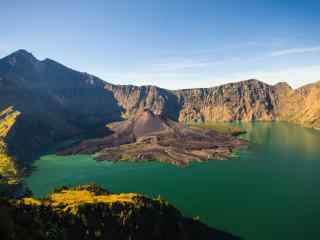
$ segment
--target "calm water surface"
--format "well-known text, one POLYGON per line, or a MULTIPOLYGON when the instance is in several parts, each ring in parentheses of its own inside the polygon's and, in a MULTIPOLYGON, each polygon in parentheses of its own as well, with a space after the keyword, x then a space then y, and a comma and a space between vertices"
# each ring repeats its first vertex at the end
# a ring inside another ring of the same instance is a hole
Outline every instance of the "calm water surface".
POLYGON ((124 163, 96 162, 89 156, 84 155, 67 157, 60 157, 53 155, 44 155, 34 164, 37 170, 26 180, 36 196, 43 196, 55 187, 63 185, 74 185, 95 182, 114 192, 140 192, 150 196, 162 196, 179 208, 187 216, 199 216, 201 220, 212 226, 241 236, 248 240, 285 240, 320 239, 320 131, 312 130, 289 124, 279 123, 251 123, 240 125, 248 131, 243 137, 250 141, 249 146, 237 152, 233 159, 224 161, 211 161, 207 163, 197 163, 185 168, 180 168, 167 164, 162 164, 157 162, 137 163, 124 163))

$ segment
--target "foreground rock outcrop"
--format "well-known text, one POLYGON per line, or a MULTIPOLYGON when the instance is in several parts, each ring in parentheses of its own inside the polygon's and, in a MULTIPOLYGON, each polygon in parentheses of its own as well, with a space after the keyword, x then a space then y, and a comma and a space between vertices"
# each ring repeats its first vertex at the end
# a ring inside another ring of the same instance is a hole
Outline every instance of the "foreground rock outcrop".
POLYGON ((178 165, 186 165, 194 161, 207 161, 210 159, 224 159, 230 156, 234 149, 246 144, 246 141, 226 134, 221 134, 211 130, 190 128, 164 117, 155 114, 149 110, 143 110, 130 120, 113 123, 108 127, 112 130, 113 134, 104 138, 84 141, 78 145, 60 152, 65 155, 72 154, 95 154, 98 160, 122 161, 120 160, 130 161, 157 160, 178 165))
POLYGON ((80 239, 84 240, 99 239, 112 239, 125 240, 130 239, 167 240, 165 239, 186 240, 196 239, 203 240, 235 240, 239 238, 218 230, 209 227, 199 221, 184 217, 177 209, 162 199, 151 199, 135 193, 117 194, 112 194, 105 190, 95 185, 90 185, 73 188, 68 188, 64 187, 57 190, 52 193, 45 199, 37 199, 30 197, 26 197, 20 200, 10 200, 0 199, 0 235, 2 240, 33 240, 62 239, 69 240, 80 239))

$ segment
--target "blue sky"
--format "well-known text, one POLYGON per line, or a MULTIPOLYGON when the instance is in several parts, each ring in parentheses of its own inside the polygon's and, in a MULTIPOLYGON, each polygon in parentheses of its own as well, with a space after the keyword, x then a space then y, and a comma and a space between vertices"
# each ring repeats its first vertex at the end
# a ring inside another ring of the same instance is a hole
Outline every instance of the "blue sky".
POLYGON ((31 52, 40 59, 51 58, 77 70, 89 72, 107 81, 120 84, 153 85, 171 89, 198 87, 208 87, 230 82, 253 78, 257 78, 271 84, 281 81, 287 81, 294 87, 298 87, 306 83, 320 80, 320 5, 317 1, 285 0, 274 1, 260 0, 253 1, 249 0, 153 0, 67 0, 31 0, 25 1, 11 0, 0 2, 0 57, 22 48, 31 52))

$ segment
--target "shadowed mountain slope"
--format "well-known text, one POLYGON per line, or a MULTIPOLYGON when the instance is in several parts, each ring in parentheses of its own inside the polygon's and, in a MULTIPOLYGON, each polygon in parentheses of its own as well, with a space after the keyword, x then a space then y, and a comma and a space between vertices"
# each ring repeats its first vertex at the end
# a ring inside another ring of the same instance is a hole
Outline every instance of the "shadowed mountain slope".
POLYGON ((181 107, 178 97, 175 93, 169 90, 156 87, 157 86, 141 86, 141 87, 129 85, 114 85, 106 82, 105 89, 111 91, 121 107, 125 110, 123 116, 129 118, 133 116, 138 112, 144 109, 149 109, 158 115, 164 115, 174 120, 178 120, 181 107))
POLYGON ((9 155, 16 156, 18 166, 25 166, 35 153, 39 152, 44 147, 63 139, 99 129, 103 132, 106 123, 120 119, 121 110, 118 105, 111 92, 105 90, 103 81, 91 75, 75 71, 49 59, 43 61, 39 61, 30 53, 24 50, 20 50, 0 60, 0 111, 10 107, 21 113, 14 125, 8 134, 6 141, 9 155))

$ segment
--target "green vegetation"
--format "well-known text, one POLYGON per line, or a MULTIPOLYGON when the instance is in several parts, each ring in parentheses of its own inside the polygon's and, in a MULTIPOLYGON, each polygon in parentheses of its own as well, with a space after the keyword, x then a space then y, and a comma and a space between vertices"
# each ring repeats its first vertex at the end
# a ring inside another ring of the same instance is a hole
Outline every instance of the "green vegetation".
POLYGON ((9 182, 10 183, 14 184, 17 180, 17 172, 15 164, 15 159, 7 153, 7 145, 5 139, 13 126, 14 126, 15 123, 17 118, 20 114, 20 112, 16 111, 15 112, 11 106, 0 113, 0 175, 4 176, 4 177, 8 178, 9 182))
POLYGON ((27 197, 19 200, 10 200, 0 199, 0 233, 1 239, 9 240, 60 239, 70 240, 77 239, 173 239, 237 239, 225 233, 210 228, 196 220, 183 217, 179 211, 161 198, 154 199, 150 199, 138 194, 133 193, 121 194, 112 194, 105 190, 95 185, 87 185, 74 188, 63 187, 55 190, 44 199, 36 199, 31 197, 27 197))
POLYGON ((231 126, 229 124, 214 122, 208 122, 206 123, 197 123, 189 124, 189 127, 192 128, 196 128, 212 130, 219 133, 224 134, 228 134, 233 136, 237 136, 245 133, 247 132, 243 129, 239 127, 231 126))
MULTIPOLYGON (((112 194, 105 190, 94 184, 92 185, 87 185, 79 186, 74 188, 62 187, 55 190, 44 199, 37 199, 30 197, 26 197, 21 199, 16 203, 20 204, 34 206, 45 206, 49 207, 54 211, 61 213, 62 212, 75 215, 79 214, 80 210, 84 205, 93 204, 103 204, 111 208, 114 204, 123 206, 128 205, 133 205, 137 207, 141 202, 141 200, 145 199, 143 196, 135 193, 128 193, 112 194)), ((154 202, 158 202, 164 205, 168 205, 165 201, 159 198, 153 200, 154 202)))

